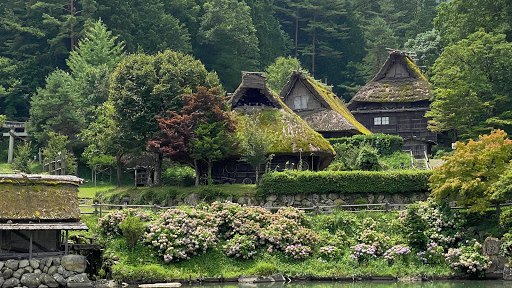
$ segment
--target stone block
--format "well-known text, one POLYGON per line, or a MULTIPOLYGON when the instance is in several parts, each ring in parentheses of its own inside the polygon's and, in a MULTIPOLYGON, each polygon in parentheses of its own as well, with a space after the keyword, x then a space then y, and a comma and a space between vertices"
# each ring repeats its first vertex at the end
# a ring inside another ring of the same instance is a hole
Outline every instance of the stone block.
POLYGON ((17 260, 7 260, 5 264, 7 268, 8 268, 14 271, 18 269, 19 261, 17 260))
POLYGON ((501 242, 499 239, 491 237, 487 237, 482 245, 482 253, 484 256, 488 256, 499 255, 500 250, 501 246, 501 242))
POLYGON ((512 281, 512 266, 506 265, 504 266, 503 275, 503 279, 508 281, 512 281))
POLYGON ((46 274, 42 274, 40 275, 41 283, 42 283, 48 286, 48 287, 55 288, 59 286, 59 283, 55 280, 53 276, 46 274))
POLYGON ((34 269, 33 273, 36 274, 42 274, 42 271, 39 269, 34 269))
POLYGON ((4 282, 5 281, 3 277, 0 277, 0 286, 1 288, 4 282))
POLYGON ((67 281, 66 280, 61 274, 56 273, 56 274, 53 275, 54 280, 62 286, 66 286, 67 281))
POLYGON ((68 287, 70 287, 69 284, 72 283, 90 283, 90 281, 85 273, 80 273, 82 274, 79 274, 69 277, 67 280, 68 287))
POLYGON ((21 277, 24 273, 24 269, 20 269, 16 270, 13 274, 12 277, 19 279, 21 278, 21 277))
POLYGON ((57 267, 55 266, 51 266, 48 270, 47 274, 50 275, 55 275, 53 274, 57 273, 57 267))
POLYGON ((272 202, 277 200, 277 196, 273 194, 271 194, 267 196, 266 201, 272 201, 272 202))
POLYGON ((20 268, 24 268, 28 266, 29 266, 29 260, 20 260, 19 263, 18 267, 20 268))
POLYGON ((23 270, 24 270, 24 273, 33 273, 34 269, 30 266, 26 266, 23 270))
POLYGON ((43 284, 41 284, 37 287, 40 288, 47 288, 49 287, 43 284))
POLYGON ((61 264, 66 270, 75 272, 80 273, 86 272, 85 271, 86 266, 87 268, 87 261, 85 257, 86 256, 78 255, 67 255, 63 257, 62 256, 61 264))
POLYGON ((0 261, 0 270, 4 268, 5 264, 5 263, 0 261))
POLYGON ((39 275, 32 273, 26 273, 22 275, 20 282, 25 286, 29 288, 37 288, 41 283, 40 275, 39 275))
POLYGON ((10 278, 6 280, 5 281, 2 286, 2 288, 13 288, 19 285, 20 283, 18 279, 16 278, 10 278))
POLYGON ((5 279, 8 279, 12 277, 13 273, 13 270, 9 268, 8 268, 2 273, 2 277, 5 279))

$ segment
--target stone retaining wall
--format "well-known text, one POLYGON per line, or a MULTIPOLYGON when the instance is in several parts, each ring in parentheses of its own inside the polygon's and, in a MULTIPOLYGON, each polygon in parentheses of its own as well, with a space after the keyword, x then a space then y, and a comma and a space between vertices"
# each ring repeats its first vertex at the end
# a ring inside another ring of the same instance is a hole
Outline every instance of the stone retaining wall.
MULTIPOLYGON (((217 197, 216 201, 229 201, 252 206, 277 207, 282 206, 308 207, 319 206, 327 206, 338 205, 383 203, 396 204, 409 204, 418 201, 426 201, 430 193, 393 194, 341 194, 337 193, 323 194, 316 194, 276 195, 269 195, 262 200, 255 197, 243 196, 236 199, 232 197, 224 197, 226 198, 217 197)), ((176 199, 171 206, 188 205, 198 205, 203 199, 198 193, 191 193, 183 199, 176 199)))
POLYGON ((68 255, 61 257, 52 257, 40 259, 24 260, 8 260, 0 263, 0 288, 11 288, 18 287, 31 288, 82 287, 91 287, 90 281, 85 273, 86 265, 86 257, 78 255, 68 255))

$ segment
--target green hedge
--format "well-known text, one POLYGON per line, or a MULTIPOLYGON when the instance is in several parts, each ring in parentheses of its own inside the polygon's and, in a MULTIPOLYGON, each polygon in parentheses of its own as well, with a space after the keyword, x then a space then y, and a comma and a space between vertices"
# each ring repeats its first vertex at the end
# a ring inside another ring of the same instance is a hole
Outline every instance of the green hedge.
POLYGON ((383 134, 372 134, 368 135, 357 135, 350 137, 335 138, 327 139, 330 143, 332 145, 339 143, 344 143, 358 147, 363 143, 367 143, 371 146, 377 149, 380 155, 390 155, 397 151, 402 151, 403 147, 403 140, 400 136, 383 134))
POLYGON ((402 171, 388 171, 384 172, 362 171, 326 171, 316 172, 306 171, 300 172, 296 171, 274 172, 264 174, 259 185, 261 193, 265 196, 272 194, 303 194, 316 193, 320 194, 331 193, 382 193, 389 194, 415 192, 424 192, 428 191, 428 180, 433 171, 411 170, 404 170, 402 171))

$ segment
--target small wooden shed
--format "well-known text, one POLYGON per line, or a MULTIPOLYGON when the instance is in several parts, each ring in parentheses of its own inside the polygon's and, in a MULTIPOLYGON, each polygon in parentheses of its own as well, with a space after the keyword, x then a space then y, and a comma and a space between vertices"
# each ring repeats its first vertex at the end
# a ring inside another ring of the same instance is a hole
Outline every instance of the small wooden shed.
POLYGON ((54 255, 67 254, 68 250, 68 230, 88 230, 87 226, 80 222, 80 212, 78 204, 78 186, 84 180, 73 176, 10 174, 0 174, 0 259, 19 258, 45 257, 54 255))
POLYGON ((437 134, 427 129, 428 119, 424 116, 429 109, 431 95, 430 86, 426 79, 407 52, 393 50, 389 50, 389 56, 385 63, 376 76, 356 93, 347 106, 356 119, 373 133, 380 133, 398 135, 404 138, 404 150, 411 150, 416 157, 423 157, 425 152, 429 153, 432 145, 437 143, 437 134))
POLYGON ((291 109, 298 115, 314 130, 318 132, 326 138, 333 138, 348 137, 359 134, 372 134, 369 130, 356 120, 356 119, 350 112, 342 101, 332 92, 330 88, 319 83, 299 71, 293 71, 289 81, 283 88, 280 94, 280 99, 291 109))

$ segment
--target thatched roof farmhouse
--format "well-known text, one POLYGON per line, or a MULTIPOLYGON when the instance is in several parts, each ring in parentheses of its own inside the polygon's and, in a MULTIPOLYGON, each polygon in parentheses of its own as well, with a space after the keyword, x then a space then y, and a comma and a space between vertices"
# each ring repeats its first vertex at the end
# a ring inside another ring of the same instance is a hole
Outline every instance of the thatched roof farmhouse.
MULTIPOLYGON (((229 96, 229 103, 235 116, 238 120, 237 128, 240 134, 245 129, 261 129, 266 131, 274 140, 269 153, 275 155, 270 164, 270 169, 281 171, 286 168, 297 169, 300 161, 302 169, 319 170, 328 166, 334 157, 335 153, 328 141, 312 129, 298 116, 290 109, 267 87, 264 73, 256 72, 243 72, 242 82, 233 94, 229 96), (254 127, 249 118, 252 117, 258 118, 259 127, 254 127)), ((254 183, 256 174, 251 166, 238 160, 240 156, 230 159, 214 163, 212 177, 217 180, 229 179, 237 183, 254 183)))
POLYGON ((395 50, 389 50, 389 56, 385 63, 376 76, 356 93, 347 106, 357 120, 372 132, 398 135, 404 138, 404 150, 411 150, 415 156, 420 157, 429 152, 431 145, 437 143, 437 135, 426 128, 428 119, 423 116, 429 109, 431 94, 429 83, 416 65, 408 53, 395 50))
POLYGON ((360 134, 372 134, 369 130, 360 123, 355 118, 346 107, 344 103, 329 89, 298 71, 293 71, 289 80, 280 93, 280 99, 298 115, 314 130, 320 133, 326 138, 332 138, 345 137, 360 134))

